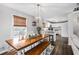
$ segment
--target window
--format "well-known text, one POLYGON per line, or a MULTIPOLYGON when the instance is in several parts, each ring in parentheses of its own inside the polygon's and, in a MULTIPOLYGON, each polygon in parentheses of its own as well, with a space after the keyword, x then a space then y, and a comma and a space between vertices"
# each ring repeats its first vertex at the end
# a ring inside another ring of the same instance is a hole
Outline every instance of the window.
POLYGON ((24 17, 13 15, 14 20, 12 21, 14 22, 13 27, 12 36, 15 41, 21 40, 23 36, 24 37, 25 37, 27 33, 26 20, 26 18, 24 17))
POLYGON ((15 16, 14 14, 14 26, 22 27, 26 27, 26 18, 18 16, 15 16))

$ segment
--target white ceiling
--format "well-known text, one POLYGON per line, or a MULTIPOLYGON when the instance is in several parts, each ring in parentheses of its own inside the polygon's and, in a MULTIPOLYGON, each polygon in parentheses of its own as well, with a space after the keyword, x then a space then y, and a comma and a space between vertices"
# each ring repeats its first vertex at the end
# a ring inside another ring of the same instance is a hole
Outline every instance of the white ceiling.
MULTIPOLYGON (((45 18, 49 18, 58 17, 65 16, 69 13, 73 11, 74 7, 76 7, 76 3, 40 3, 40 13, 41 17, 45 18)), ((7 6, 14 9, 28 14, 34 16, 38 16, 38 12, 37 9, 38 11, 37 7, 37 3, 3 3, 5 4, 1 4, 7 6)))

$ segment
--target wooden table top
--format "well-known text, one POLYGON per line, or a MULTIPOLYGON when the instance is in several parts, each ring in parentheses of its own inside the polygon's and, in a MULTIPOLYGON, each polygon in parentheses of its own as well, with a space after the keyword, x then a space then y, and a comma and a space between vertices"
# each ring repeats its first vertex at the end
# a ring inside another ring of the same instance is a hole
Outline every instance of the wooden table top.
POLYGON ((17 51, 22 49, 26 47, 31 45, 36 42, 43 39, 44 38, 48 37, 48 35, 38 35, 38 36, 30 39, 26 39, 28 38, 22 40, 15 44, 13 41, 13 39, 9 39, 5 41, 12 47, 17 50, 17 51))

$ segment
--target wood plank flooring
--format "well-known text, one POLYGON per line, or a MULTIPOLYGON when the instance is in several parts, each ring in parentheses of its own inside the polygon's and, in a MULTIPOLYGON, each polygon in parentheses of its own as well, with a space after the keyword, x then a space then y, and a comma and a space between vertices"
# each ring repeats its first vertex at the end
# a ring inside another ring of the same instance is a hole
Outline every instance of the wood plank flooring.
POLYGON ((68 44, 68 38, 66 37, 62 37, 59 35, 57 35, 56 40, 57 38, 55 45, 55 47, 50 55, 73 55, 72 47, 69 45, 68 44))

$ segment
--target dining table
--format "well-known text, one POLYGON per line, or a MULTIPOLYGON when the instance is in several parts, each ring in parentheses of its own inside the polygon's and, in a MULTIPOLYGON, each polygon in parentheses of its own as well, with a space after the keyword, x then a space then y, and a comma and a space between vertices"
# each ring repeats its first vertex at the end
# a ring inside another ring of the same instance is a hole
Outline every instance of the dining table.
POLYGON ((45 38, 49 36, 50 35, 43 34, 41 34, 33 38, 25 38, 21 40, 17 43, 14 43, 13 39, 8 39, 7 38, 6 43, 16 50, 18 51, 31 45, 39 41, 44 39, 45 38))

